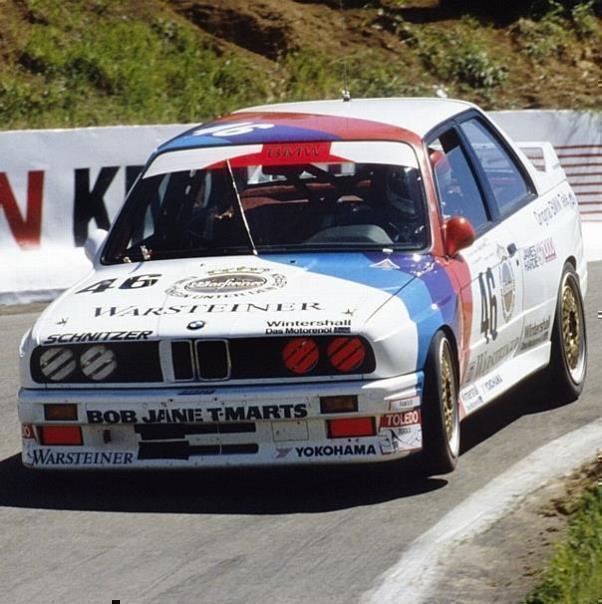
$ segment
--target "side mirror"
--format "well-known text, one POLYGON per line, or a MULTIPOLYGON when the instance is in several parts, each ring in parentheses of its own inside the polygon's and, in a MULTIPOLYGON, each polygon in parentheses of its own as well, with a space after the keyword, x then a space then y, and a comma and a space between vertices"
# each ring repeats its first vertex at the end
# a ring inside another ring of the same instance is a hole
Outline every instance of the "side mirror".
POLYGON ((89 236, 84 244, 84 248, 85 254, 89 261, 94 264, 97 256, 103 244, 108 233, 106 230, 100 229, 95 229, 89 236))
POLYGON ((468 219, 460 216, 454 216, 444 223, 444 242, 445 252, 449 257, 454 257, 462 250, 470 246, 476 240, 476 235, 473 227, 468 219))

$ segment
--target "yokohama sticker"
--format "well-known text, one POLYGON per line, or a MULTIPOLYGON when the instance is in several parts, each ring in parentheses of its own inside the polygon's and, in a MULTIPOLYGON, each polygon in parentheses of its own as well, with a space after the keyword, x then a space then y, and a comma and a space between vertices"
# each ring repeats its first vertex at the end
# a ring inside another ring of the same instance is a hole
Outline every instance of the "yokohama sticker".
POLYGON ((295 451, 299 458, 329 457, 336 456, 352 456, 375 455, 377 453, 374 445, 356 444, 351 445, 333 445, 317 446, 295 447, 295 451))
POLYGON ((165 291, 168 295, 185 298, 198 299, 227 298, 261 293, 282 288, 287 284, 286 277, 279 273, 273 273, 270 269, 239 267, 234 268, 211 270, 206 277, 189 277, 178 281, 165 291))

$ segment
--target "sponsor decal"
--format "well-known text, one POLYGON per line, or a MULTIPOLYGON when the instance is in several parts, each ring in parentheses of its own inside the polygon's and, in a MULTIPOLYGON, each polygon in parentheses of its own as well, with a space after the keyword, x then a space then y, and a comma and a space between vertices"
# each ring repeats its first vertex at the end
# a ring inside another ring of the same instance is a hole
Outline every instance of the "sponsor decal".
POLYGON ((422 432, 420 424, 417 425, 394 428, 386 428, 379 431, 379 449, 382 455, 386 455, 401 451, 410 451, 422 448, 422 432))
POLYGON ((535 219, 540 226, 548 226, 563 209, 569 207, 575 208, 577 205, 577 201, 576 197, 572 191, 567 192, 562 192, 557 194, 552 198, 544 203, 541 207, 534 210, 533 213, 535 219))
POLYGON ((483 405, 483 400, 479 391, 476 386, 472 386, 462 391, 461 395, 461 399, 463 404, 466 411, 469 412, 474 409, 479 407, 483 405))
POLYGON ((335 445, 315 446, 295 447, 295 451, 299 459, 300 458, 326 457, 339 456, 355 456, 376 455, 377 453, 375 446, 371 444, 349 444, 347 445, 335 445))
POLYGON ((66 343, 80 343, 106 341, 130 341, 147 340, 153 333, 153 331, 105 331, 101 332, 70 333, 62 334, 50 334, 43 343, 45 344, 66 343))
POLYGON ((375 268, 383 270, 396 270, 400 268, 397 264, 395 264, 390 258, 386 258, 379 262, 370 265, 371 268, 375 268))
POLYGON ((63 466, 119 466, 128 465, 133 464, 134 454, 127 452, 88 452, 58 451, 54 449, 47 449, 41 448, 26 451, 27 463, 34 466, 42 465, 63 466))
POLYGON ((287 457, 292 450, 292 447, 287 447, 285 448, 276 448, 276 452, 275 457, 277 459, 281 459, 287 457))
POLYGON ((516 284, 511 261, 509 260, 502 263, 500 267, 500 282, 502 309, 503 315, 506 322, 510 319, 514 311, 515 303, 516 284))
POLYGON ((385 414, 380 418, 379 429, 388 428, 398 428, 410 425, 420 424, 421 420, 420 409, 409 410, 409 411, 385 414))
POLYGON ((497 374, 484 382, 484 386, 486 390, 490 391, 494 389, 498 386, 502 384, 503 380, 500 374, 497 374))
POLYGON ((95 409, 87 407, 87 421, 91 424, 116 424, 185 423, 217 422, 292 419, 306 418, 308 414, 307 404, 299 404, 289 404, 230 406, 216 407, 204 409, 193 407, 147 409, 144 413, 133 409, 95 409))
POLYGON ((273 273, 269 268, 255 268, 239 267, 234 268, 210 270, 207 277, 189 277, 178 281, 165 291, 168 295, 185 298, 199 299, 226 298, 258 294, 286 287, 286 277, 279 273, 273 273))
POLYGON ((520 344, 520 337, 517 337, 491 352, 485 351, 479 354, 470 364, 467 373, 466 381, 472 381, 487 373, 504 359, 511 356, 520 344))
POLYGON ((402 410, 409 409, 420 406, 420 397, 414 396, 415 397, 400 399, 389 400, 389 411, 398 411, 402 410))
POLYGON ((263 304, 245 303, 214 303, 208 304, 174 305, 166 307, 113 306, 105 307, 96 307, 94 311, 94 317, 117 317, 162 316, 184 314, 238 313, 263 313, 286 312, 324 311, 319 302, 285 302, 283 303, 267 303, 263 304))
POLYGON ((556 259, 557 256, 553 240, 552 238, 548 238, 531 246, 526 247, 523 251, 523 264, 525 271, 529 272, 538 268, 556 259))
POLYGON ((300 335, 309 334, 311 335, 351 333, 351 320, 330 320, 303 321, 267 321, 266 335, 300 335))
POLYGON ((525 350, 535 346, 547 340, 552 318, 548 317, 539 322, 528 324, 524 327, 520 349, 521 350, 525 350))

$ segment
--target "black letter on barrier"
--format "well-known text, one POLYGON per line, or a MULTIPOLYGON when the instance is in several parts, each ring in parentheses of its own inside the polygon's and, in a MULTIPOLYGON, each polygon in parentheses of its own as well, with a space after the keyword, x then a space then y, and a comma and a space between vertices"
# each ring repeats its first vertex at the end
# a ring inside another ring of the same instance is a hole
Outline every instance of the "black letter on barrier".
POLYGON ((125 192, 126 196, 130 190, 137 178, 141 172, 144 166, 140 165, 135 165, 131 166, 126 166, 125 192))
POLYGON ((104 200, 104 196, 120 167, 102 167, 91 191, 90 189, 90 169, 75 169, 74 226, 74 237, 76 246, 83 246, 88 236, 88 224, 93 218, 99 228, 108 230, 110 223, 104 200))

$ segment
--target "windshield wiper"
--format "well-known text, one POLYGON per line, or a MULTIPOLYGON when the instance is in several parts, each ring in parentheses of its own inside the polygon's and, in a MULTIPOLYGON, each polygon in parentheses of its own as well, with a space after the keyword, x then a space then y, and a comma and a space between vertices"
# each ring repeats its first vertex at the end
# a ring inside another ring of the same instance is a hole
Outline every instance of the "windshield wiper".
POLYGON ((246 217, 236 183, 234 177, 230 163, 228 159, 226 159, 226 163, 237 202, 244 226, 246 232, 248 237, 252 252, 256 257, 258 254, 257 249, 254 242, 246 217))

